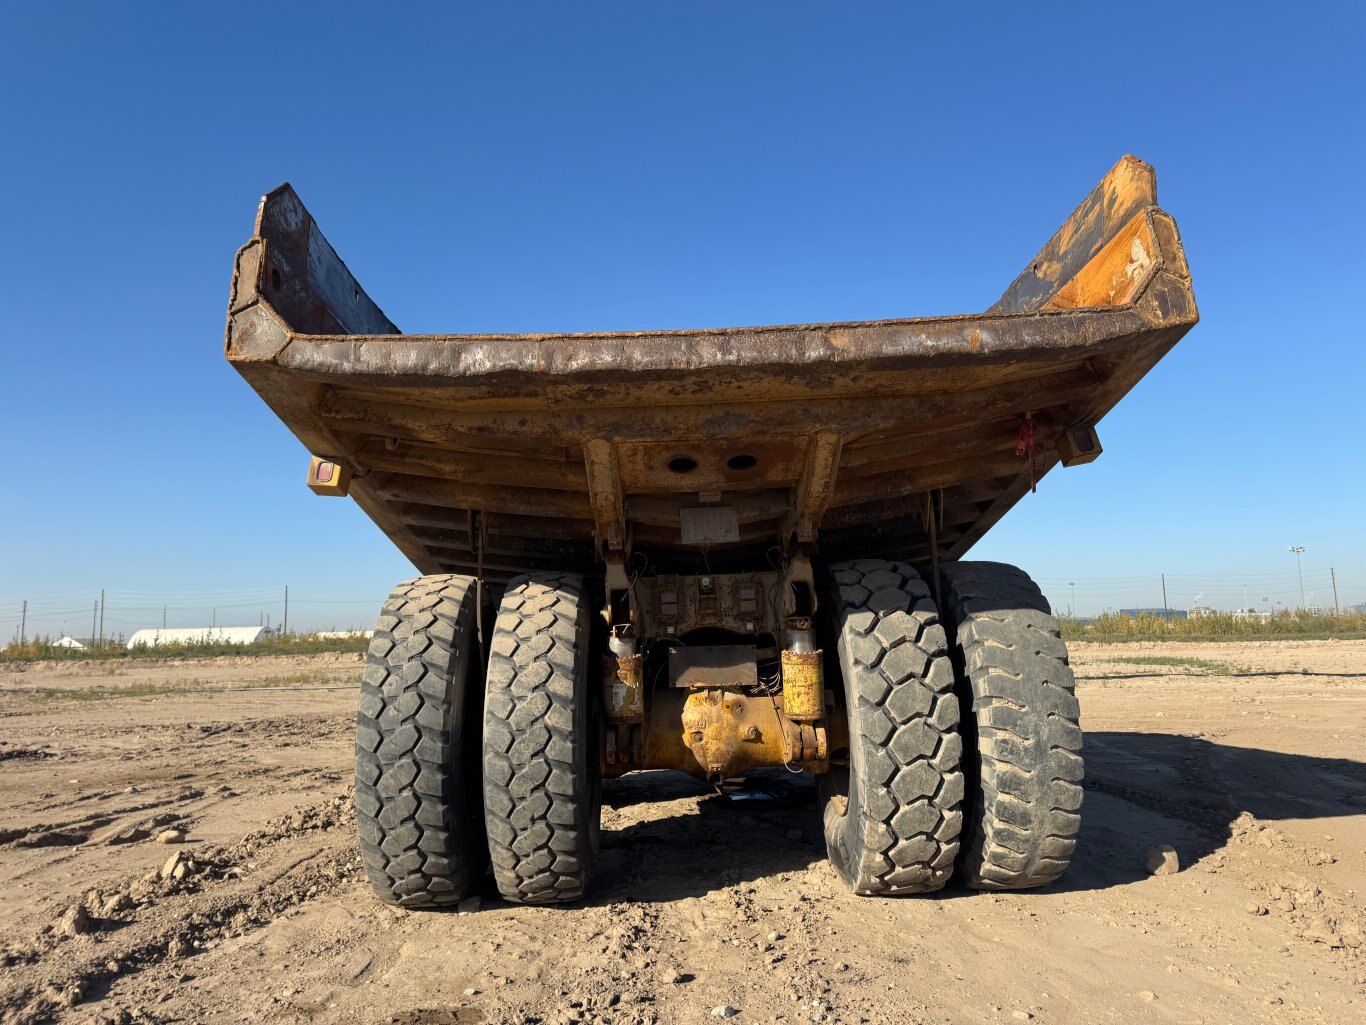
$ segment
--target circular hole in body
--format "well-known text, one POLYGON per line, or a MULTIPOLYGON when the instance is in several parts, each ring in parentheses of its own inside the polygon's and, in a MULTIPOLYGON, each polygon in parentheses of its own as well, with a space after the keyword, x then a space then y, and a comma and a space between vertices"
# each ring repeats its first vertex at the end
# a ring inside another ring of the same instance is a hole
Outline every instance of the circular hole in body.
POLYGON ((667 464, 669 470, 674 473, 681 474, 691 473, 697 468, 698 464, 696 460, 690 457, 684 456, 671 458, 667 464))
POLYGON ((727 466, 734 471, 747 471, 752 469, 756 466, 758 461, 756 457, 750 454, 744 453, 734 455, 727 460, 727 466))

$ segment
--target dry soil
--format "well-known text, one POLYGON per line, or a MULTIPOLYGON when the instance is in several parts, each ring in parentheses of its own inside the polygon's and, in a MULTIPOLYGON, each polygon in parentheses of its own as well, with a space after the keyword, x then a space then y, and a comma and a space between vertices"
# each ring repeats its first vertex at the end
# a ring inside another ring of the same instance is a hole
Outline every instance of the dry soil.
POLYGON ((1075 647, 1088 764, 1083 839, 1070 873, 1043 891, 998 896, 951 887, 935 896, 881 901, 849 896, 826 864, 810 780, 777 777, 779 800, 740 804, 669 773, 637 774, 606 785, 601 858, 590 900, 574 908, 527 908, 502 903, 488 880, 462 913, 404 913, 376 902, 361 875, 351 811, 351 732, 360 657, 224 659, 117 666, 42 664, 0 668, 0 1023, 105 1022, 622 1023, 744 1022, 1366 1022, 1366 762, 1366 641, 1075 647), (1176 848, 1180 872, 1149 876, 1144 858, 1159 843, 1176 848))

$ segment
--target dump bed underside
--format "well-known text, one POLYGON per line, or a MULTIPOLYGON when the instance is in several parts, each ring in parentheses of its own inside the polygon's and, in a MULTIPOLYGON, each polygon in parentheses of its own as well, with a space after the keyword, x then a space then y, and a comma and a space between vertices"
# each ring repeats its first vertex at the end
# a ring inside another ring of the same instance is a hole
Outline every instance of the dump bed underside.
POLYGON ((808 543, 824 559, 870 554, 921 562, 960 556, 1059 461, 1053 444, 1062 431, 1097 422, 1198 319, 1175 223, 1157 207, 1151 167, 1127 157, 1100 183, 990 312, 979 316, 721 330, 563 335, 403 336, 356 284, 288 185, 264 198, 254 237, 238 254, 228 322, 227 356, 311 452, 334 459, 352 470, 351 495, 423 572, 481 572, 493 580, 536 569, 590 569, 605 550, 625 551, 663 571, 724 570, 776 561, 773 549, 808 543), (739 530, 725 540, 685 545, 680 518, 698 508, 722 509, 739 530), (1034 463, 1015 451, 1026 418, 1033 423, 1034 463))

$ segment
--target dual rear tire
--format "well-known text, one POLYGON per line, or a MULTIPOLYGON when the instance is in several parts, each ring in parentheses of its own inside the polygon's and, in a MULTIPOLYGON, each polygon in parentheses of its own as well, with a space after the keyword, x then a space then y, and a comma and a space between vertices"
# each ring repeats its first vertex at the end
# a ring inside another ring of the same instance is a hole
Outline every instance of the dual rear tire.
POLYGON ((587 672, 590 620, 581 578, 567 573, 516 577, 505 590, 493 627, 485 679, 476 605, 479 597, 474 579, 456 575, 428 576, 398 584, 383 607, 367 656, 357 723, 356 804, 363 859, 372 887, 383 902, 416 908, 439 908, 458 903, 473 890, 491 861, 497 887, 506 899, 526 904, 571 901, 584 893, 597 849, 601 799, 591 691, 587 672))
POLYGON ((820 781, 827 851, 837 872, 854 893, 892 895, 937 891, 953 876, 970 888, 1003 890, 1032 888, 1053 882, 1067 866, 1076 844, 1082 793, 1081 733, 1073 677, 1056 621, 1036 585, 1017 568, 995 563, 950 563, 942 568, 941 606, 937 608, 928 587, 911 566, 879 560, 862 560, 831 566, 828 600, 848 723, 849 747, 820 781))
MULTIPOLYGON (((859 895, 897 895, 935 891, 954 876, 974 889, 1020 889, 1045 885, 1063 873, 1075 847, 1081 801, 1081 738, 1073 678, 1055 620, 1038 588, 1019 569, 995 563, 954 563, 943 566, 940 608, 916 570, 895 561, 861 560, 830 566, 827 600, 831 678, 842 680, 849 741, 819 781, 828 854, 839 876, 859 895)), ((506 588, 491 631, 485 677, 475 580, 459 575, 426 576, 397 585, 384 605, 366 658, 356 733, 356 804, 363 859, 373 890, 386 902, 414 908, 447 907, 470 895, 489 864, 502 897, 520 903, 560 903, 583 896, 597 851, 601 798, 595 694, 588 677, 592 605, 577 574, 543 574, 517 577, 506 588)))

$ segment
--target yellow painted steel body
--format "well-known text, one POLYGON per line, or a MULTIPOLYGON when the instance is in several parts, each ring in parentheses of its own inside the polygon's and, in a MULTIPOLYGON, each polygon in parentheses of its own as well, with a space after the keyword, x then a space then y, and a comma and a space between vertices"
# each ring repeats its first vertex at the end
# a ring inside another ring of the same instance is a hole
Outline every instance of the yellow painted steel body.
POLYGON ((783 650, 781 656, 783 691, 783 706, 788 719, 804 722, 815 722, 824 716, 823 654, 820 650, 806 652, 783 650))
POLYGON ((782 713, 782 696, 754 696, 723 688, 684 689, 672 688, 657 690, 651 695, 641 768, 680 770, 705 780, 716 780, 737 776, 752 768, 786 766, 822 773, 828 766, 828 746, 825 726, 794 722, 782 713))
POLYGON ((315 494, 333 497, 344 497, 348 495, 351 481, 351 473, 345 465, 322 456, 312 455, 306 480, 307 485, 315 494))
POLYGON ((1068 467, 1087 463, 1096 460, 1103 450, 1093 425, 1082 425, 1063 432, 1058 438, 1057 449, 1063 465, 1068 467))

